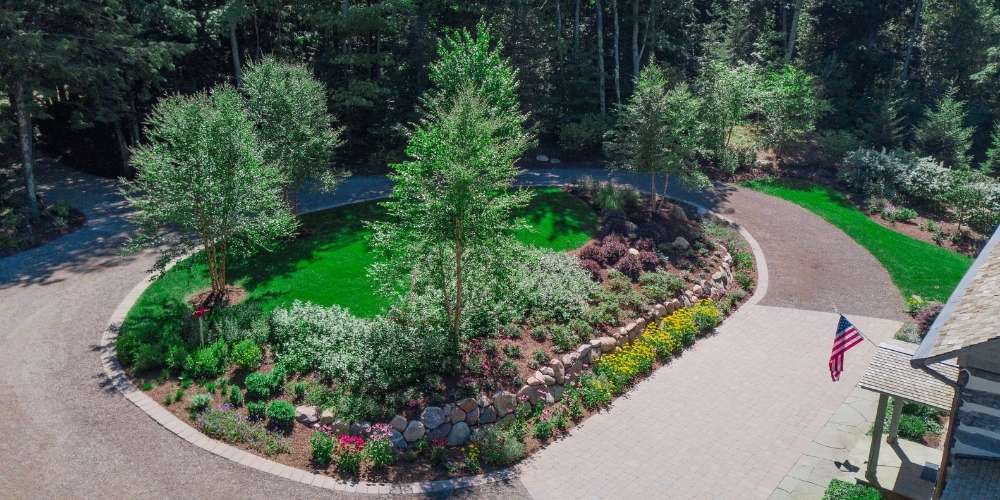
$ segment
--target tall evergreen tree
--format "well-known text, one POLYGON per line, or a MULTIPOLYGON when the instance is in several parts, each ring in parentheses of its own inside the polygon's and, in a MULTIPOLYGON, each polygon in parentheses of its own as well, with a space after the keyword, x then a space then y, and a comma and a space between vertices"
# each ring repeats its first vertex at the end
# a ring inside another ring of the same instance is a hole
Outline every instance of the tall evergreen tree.
POLYGON ((924 119, 915 130, 915 145, 921 154, 932 156, 946 165, 953 168, 964 169, 970 167, 970 158, 969 154, 974 128, 966 125, 967 115, 965 103, 956 98, 957 89, 951 87, 941 98, 934 107, 927 111, 924 119))

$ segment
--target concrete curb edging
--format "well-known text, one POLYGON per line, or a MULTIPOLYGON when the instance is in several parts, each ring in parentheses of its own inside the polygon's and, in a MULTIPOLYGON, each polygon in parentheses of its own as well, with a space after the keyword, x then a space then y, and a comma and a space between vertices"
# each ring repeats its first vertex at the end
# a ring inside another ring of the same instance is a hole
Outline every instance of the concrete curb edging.
MULTIPOLYGON (((479 475, 443 480, 403 483, 374 483, 358 481, 350 482, 284 465, 206 436, 177 417, 134 385, 118 360, 115 345, 119 330, 127 314, 142 294, 152 283, 152 279, 145 279, 131 289, 113 312, 101 339, 99 349, 102 368, 111 385, 137 407, 164 428, 198 448, 252 469, 304 484, 334 491, 369 494, 424 494, 448 492, 503 481, 510 481, 516 477, 519 466, 479 475)), ((700 214, 710 214, 735 226, 750 245, 757 268, 758 280, 754 295, 727 319, 733 318, 748 306, 756 304, 766 295, 768 284, 768 271, 762 248, 746 229, 723 216, 713 213, 701 205, 684 200, 679 200, 697 208, 700 214)), ((355 199, 310 210, 306 213, 379 199, 385 196, 377 196, 361 199, 355 199)), ((168 269, 187 256, 182 256, 170 263, 168 269)))

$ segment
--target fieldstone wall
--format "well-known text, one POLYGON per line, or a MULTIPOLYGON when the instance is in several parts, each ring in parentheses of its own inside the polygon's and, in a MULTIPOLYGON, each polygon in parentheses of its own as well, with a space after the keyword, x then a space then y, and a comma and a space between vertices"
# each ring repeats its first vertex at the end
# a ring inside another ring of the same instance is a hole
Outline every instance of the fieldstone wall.
MULTIPOLYGON (((705 298, 717 299, 723 296, 733 280, 732 256, 723 248, 723 262, 708 280, 702 280, 681 293, 677 298, 647 307, 642 315, 611 333, 579 345, 576 349, 553 358, 527 379, 526 384, 514 393, 507 391, 498 391, 491 397, 467 398, 440 406, 425 407, 418 418, 408 419, 400 415, 394 416, 388 424, 392 430, 391 440, 397 449, 404 449, 424 437, 433 440, 445 440, 449 446, 465 445, 475 434, 492 425, 513 420, 515 407, 523 402, 553 404, 561 399, 567 383, 588 372, 591 365, 602 356, 639 337, 648 322, 654 321, 705 298)), ((335 419, 333 413, 327 410, 320 413, 315 406, 298 406, 298 421, 314 428, 326 427, 336 434, 366 434, 372 425, 368 423, 350 423, 335 419)))

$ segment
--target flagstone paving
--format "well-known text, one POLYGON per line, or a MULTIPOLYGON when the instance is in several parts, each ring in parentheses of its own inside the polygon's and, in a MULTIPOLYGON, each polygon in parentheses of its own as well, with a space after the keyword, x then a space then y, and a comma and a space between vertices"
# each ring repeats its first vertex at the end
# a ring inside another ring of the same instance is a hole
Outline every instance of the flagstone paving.
MULTIPOLYGON (((835 305, 875 342, 891 336, 901 315, 901 299, 874 258, 833 227, 792 204, 760 194, 723 186, 715 196, 695 196, 695 201, 728 215, 754 234, 767 259, 770 277, 767 294, 726 321, 717 335, 704 340, 621 399, 611 409, 588 420, 569 438, 553 444, 518 469, 519 480, 458 492, 457 497, 496 498, 766 498, 799 464, 801 455, 824 438, 816 436, 848 396, 873 351, 867 343, 849 352, 842 381, 832 384, 825 366, 837 317, 829 310, 835 305)), ((0 261, 0 401, 0 490, 15 497, 189 498, 352 497, 359 495, 323 491, 247 468, 194 447, 157 424, 110 387, 102 374, 97 345, 109 316, 125 295, 143 278, 153 259, 148 253, 122 258, 116 249, 128 231, 127 210, 110 181, 72 173, 71 184, 52 182, 43 175, 41 182, 50 200, 71 198, 88 214, 88 224, 78 232, 0 261)), ((377 197, 389 187, 384 177, 351 178, 334 196, 303 195, 303 208, 318 208, 339 200, 377 197)), ((529 173, 525 178, 532 183, 560 183, 582 175, 607 176, 598 169, 563 168, 529 173)))

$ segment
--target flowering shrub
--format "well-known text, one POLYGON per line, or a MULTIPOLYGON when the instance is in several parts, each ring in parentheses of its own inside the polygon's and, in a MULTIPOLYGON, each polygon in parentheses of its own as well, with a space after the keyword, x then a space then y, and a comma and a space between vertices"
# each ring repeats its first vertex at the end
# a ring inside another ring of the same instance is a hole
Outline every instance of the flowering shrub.
POLYGON ((637 341, 624 346, 617 350, 601 357, 597 362, 594 369, 595 373, 602 375, 611 383, 616 392, 620 392, 641 375, 647 374, 652 370, 656 355, 655 349, 645 342, 637 341))
POLYGON ((311 457, 314 464, 321 467, 325 467, 331 463, 334 446, 333 440, 326 432, 316 431, 310 436, 311 453, 311 457))
POLYGON ((377 469, 383 468, 391 464, 395 461, 395 457, 390 439, 391 435, 391 428, 388 424, 382 423, 372 424, 372 427, 369 440, 364 444, 364 455, 370 462, 373 467, 377 469))
POLYGON ((463 464, 466 471, 470 473, 477 473, 481 471, 480 454, 478 447, 474 444, 469 444, 465 449, 465 458, 463 464))
POLYGON ((346 435, 345 434, 338 437, 337 443, 338 469, 343 472, 351 474, 356 474, 359 472, 364 450, 365 442, 361 436, 346 435))
POLYGON ((715 302, 706 299, 701 301, 691 308, 693 313, 693 319, 699 332, 704 334, 711 331, 718 326, 721 321, 721 313, 715 302))
POLYGON ((683 348, 682 341, 670 331, 660 328, 654 321, 647 324, 640 340, 655 351, 657 358, 664 360, 680 352, 683 348))
POLYGON ((680 341, 683 347, 687 347, 693 344, 697 335, 699 330, 694 318, 693 308, 689 307, 680 309, 663 319, 660 324, 660 328, 668 332, 672 336, 680 341))

